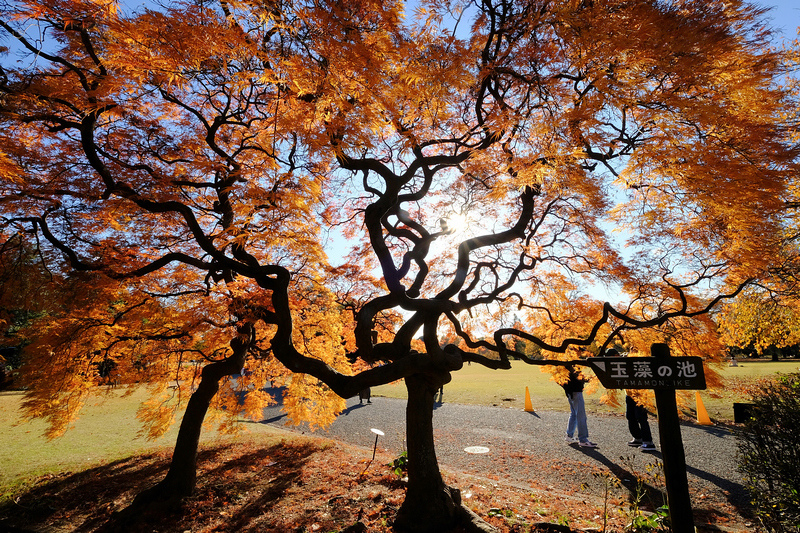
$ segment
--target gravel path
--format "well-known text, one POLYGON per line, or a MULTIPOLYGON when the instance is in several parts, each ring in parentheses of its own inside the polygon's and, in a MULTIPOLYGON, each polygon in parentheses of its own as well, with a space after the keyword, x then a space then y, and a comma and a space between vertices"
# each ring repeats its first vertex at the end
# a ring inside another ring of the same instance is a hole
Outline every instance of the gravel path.
MULTIPOLYGON (((549 411, 526 412, 518 409, 439 403, 434 412, 434 428, 438 459, 443 470, 451 469, 530 489, 545 489, 566 494, 588 492, 601 497, 604 475, 617 479, 629 490, 635 489, 637 473, 641 478, 661 456, 659 443, 668 436, 658 434, 657 422, 652 416, 650 421, 658 451, 645 452, 626 446, 630 438, 624 415, 588 415, 590 437, 599 447, 592 449, 564 444, 564 434, 568 413, 549 411), (488 454, 469 454, 464 450, 472 445, 489 448, 488 454)), ((748 500, 735 466, 736 443, 730 431, 721 427, 684 424, 681 429, 687 464, 687 471, 694 508, 716 508, 728 505, 739 507, 748 500)), ((373 396, 371 404, 360 405, 357 398, 348 399, 347 408, 327 431, 316 431, 317 435, 372 449, 376 440, 371 428, 378 428, 386 434, 378 439, 378 449, 397 456, 404 449, 405 415, 405 400, 373 396)), ((286 417, 279 406, 266 409, 264 423, 285 427, 286 417)), ((308 432, 302 427, 295 431, 308 432)))

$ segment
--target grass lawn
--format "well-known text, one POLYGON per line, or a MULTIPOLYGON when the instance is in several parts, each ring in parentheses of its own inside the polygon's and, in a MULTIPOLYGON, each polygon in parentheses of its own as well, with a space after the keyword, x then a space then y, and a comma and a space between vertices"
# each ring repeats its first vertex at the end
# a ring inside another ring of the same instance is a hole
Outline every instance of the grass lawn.
MULTIPOLYGON (((0 393, 0 485, 0 500, 21 481, 45 475, 68 471, 78 471, 95 465, 104 464, 139 453, 161 450, 171 450, 177 435, 177 424, 163 436, 151 442, 138 434, 141 426, 135 416, 140 403, 147 397, 145 388, 136 389, 130 396, 124 396, 125 388, 119 388, 88 401, 75 425, 61 437, 49 441, 43 437, 46 424, 41 419, 28 422, 20 420, 19 406, 23 393, 14 391, 0 393)), ((215 431, 203 431, 202 443, 212 443, 221 439, 215 431)), ((271 432, 270 425, 250 424, 255 431, 271 432)))

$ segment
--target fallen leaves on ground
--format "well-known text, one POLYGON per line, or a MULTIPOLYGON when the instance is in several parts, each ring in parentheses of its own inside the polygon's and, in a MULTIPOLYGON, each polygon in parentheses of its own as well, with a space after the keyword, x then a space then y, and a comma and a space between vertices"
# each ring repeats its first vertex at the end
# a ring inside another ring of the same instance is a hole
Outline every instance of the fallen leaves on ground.
MULTIPOLYGON (((12 527, 33 531, 129 532, 133 533, 204 532, 341 532, 359 522, 370 532, 389 533, 395 513, 404 499, 405 482, 388 467, 394 458, 380 452, 373 461, 371 452, 328 440, 294 438, 265 446, 251 440, 206 447, 200 451, 197 489, 195 495, 185 500, 178 509, 139 514, 121 524, 117 513, 126 507, 140 490, 158 481, 165 475, 169 462, 169 453, 135 456, 79 472, 44 477, 0 506, 0 529, 12 527)), ((604 521, 604 499, 588 494, 566 494, 509 486, 497 480, 460 473, 445 473, 446 483, 459 488, 466 504, 502 533, 553 530, 546 523, 565 530, 624 531, 626 502, 616 497, 609 499, 604 521)))

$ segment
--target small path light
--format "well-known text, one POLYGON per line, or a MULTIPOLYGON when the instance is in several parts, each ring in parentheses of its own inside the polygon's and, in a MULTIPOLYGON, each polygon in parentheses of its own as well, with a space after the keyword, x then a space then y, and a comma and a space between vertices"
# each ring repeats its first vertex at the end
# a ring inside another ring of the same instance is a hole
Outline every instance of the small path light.
POLYGON ((375 428, 371 428, 371 432, 376 435, 375 440, 372 459, 368 462, 364 470, 361 474, 362 477, 366 472, 369 467, 374 460, 376 455, 377 447, 378 440, 380 436, 384 436, 386 434, 380 430, 375 428))
POLYGON ((374 460, 376 452, 378 440, 380 436, 384 436, 385 434, 384 432, 380 430, 375 428, 371 428, 371 432, 375 434, 376 434, 375 442, 374 447, 373 453, 372 460, 374 460))

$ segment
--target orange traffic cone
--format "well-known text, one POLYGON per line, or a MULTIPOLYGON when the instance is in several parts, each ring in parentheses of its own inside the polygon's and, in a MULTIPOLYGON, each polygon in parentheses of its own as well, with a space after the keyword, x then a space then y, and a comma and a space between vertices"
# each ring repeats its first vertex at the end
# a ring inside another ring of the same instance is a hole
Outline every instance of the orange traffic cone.
POLYGON ((711 421, 707 411, 701 399, 699 391, 696 391, 696 404, 697 420, 698 424, 703 425, 713 425, 712 421, 711 421))
POLYGON ((525 392, 525 404, 524 411, 529 412, 534 412, 529 392, 529 389, 526 385, 525 392))

